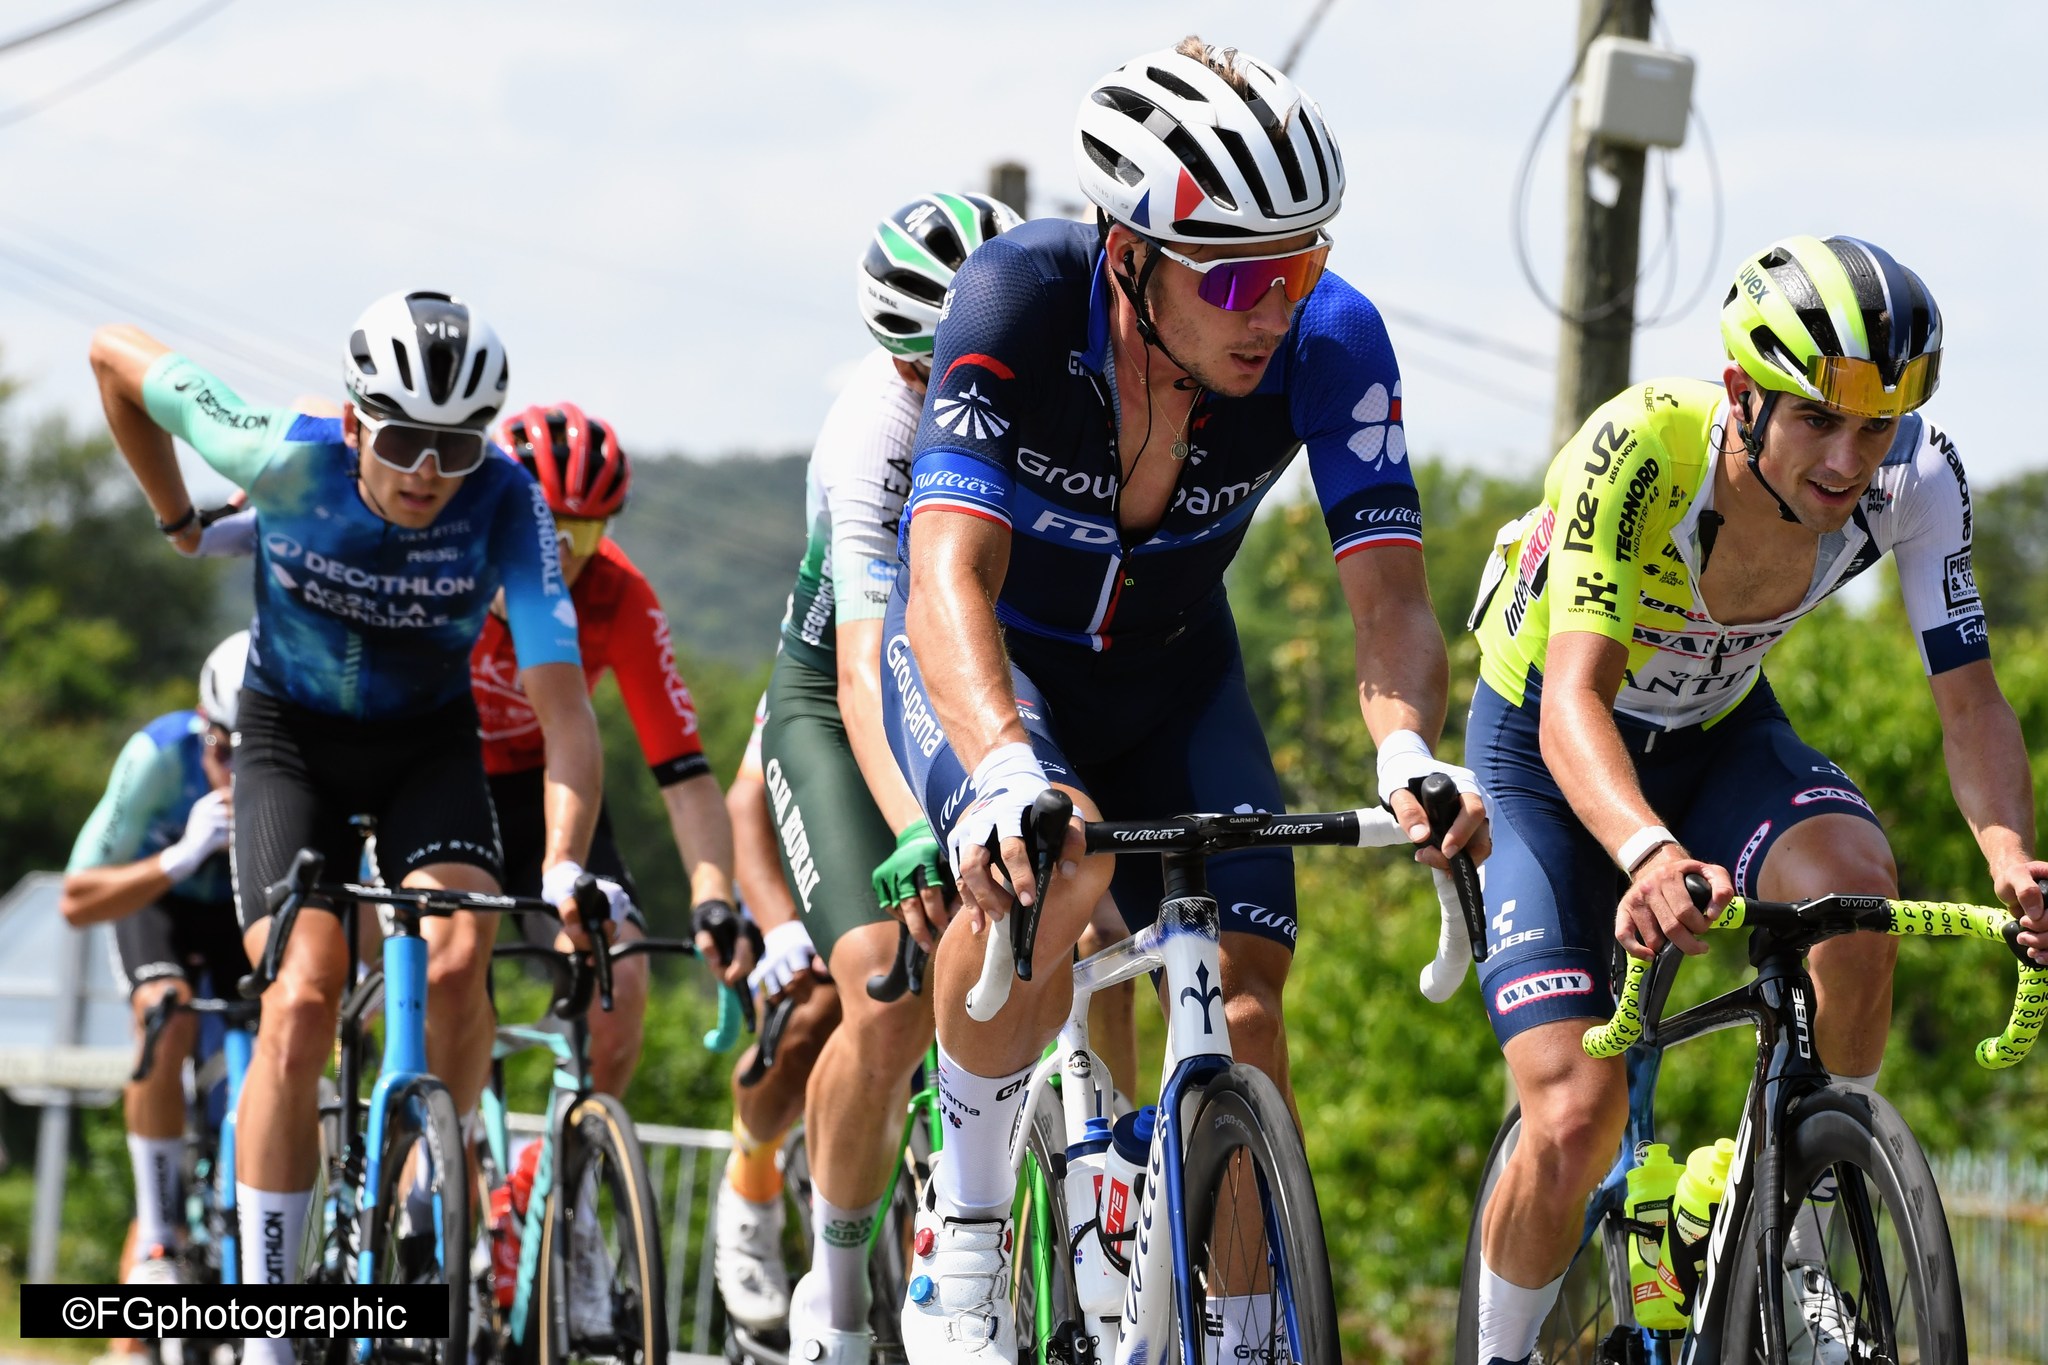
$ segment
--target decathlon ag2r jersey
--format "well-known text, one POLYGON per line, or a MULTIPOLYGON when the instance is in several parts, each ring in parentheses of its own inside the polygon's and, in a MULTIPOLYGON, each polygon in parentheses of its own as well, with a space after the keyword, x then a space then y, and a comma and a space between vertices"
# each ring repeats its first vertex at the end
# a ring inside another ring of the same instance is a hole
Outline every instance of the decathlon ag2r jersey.
POLYGON ((917 439, 910 515, 941 509, 988 518, 1010 529, 1014 538, 996 614, 1005 627, 1101 650, 1163 638, 1182 628, 1219 597, 1223 574, 1272 480, 1303 445, 1337 558, 1383 544, 1420 545, 1421 520, 1402 423, 1400 377, 1385 329, 1373 304, 1331 272, 1302 303, 1255 393, 1242 398, 1201 395, 1187 430, 1191 450, 1161 524, 1140 541, 1117 525, 1120 472, 1109 325, 1110 290, 1093 226, 1041 219, 982 245, 957 273, 937 331, 934 372, 917 439))
POLYGON ((513 460, 491 457, 468 476, 431 525, 417 531, 399 527, 373 514, 358 495, 340 420, 250 406, 196 363, 172 352, 157 359, 144 378, 144 399, 151 418, 197 451, 213 469, 246 490, 257 515, 256 611, 246 686, 316 712, 365 720, 421 716, 455 700, 469 689, 469 653, 493 597, 502 584, 521 665, 578 661, 576 616, 561 574, 553 521, 539 487, 513 460))
POLYGON ((790 655, 829 678, 836 675, 836 623, 883 617, 896 576, 899 527, 910 484, 911 463, 922 398, 896 371, 890 354, 876 349, 860 366, 829 412, 806 470, 806 515, 809 537, 783 628, 783 646, 790 655))
MULTIPOLYGON (((119 754, 104 793, 76 838, 66 872, 132 863, 171 846, 182 837, 193 805, 211 789, 200 759, 208 724, 196 711, 185 710, 158 717, 130 738, 119 754)), ((226 906, 233 901, 227 856, 224 852, 205 859, 190 877, 172 886, 171 895, 185 900, 226 906)))
POLYGON ((1502 530, 1485 573, 1473 621, 1482 651, 1482 677, 1495 691, 1519 706, 1531 670, 1541 673, 1550 636, 1561 631, 1591 631, 1628 646, 1628 667, 1615 709, 1635 719, 1667 729, 1713 721, 1733 709, 1759 677, 1764 656, 1797 620, 1889 552, 1895 557, 1904 602, 1926 672, 1934 675, 1989 656, 1987 630, 1971 566, 1972 510, 1963 466, 1952 442, 1917 413, 1898 419, 1891 448, 1847 526, 1821 538, 1811 582, 1798 606, 1771 621, 1729 626, 1712 619, 1695 584, 1702 567, 1700 517, 1712 507, 1714 466, 1728 414, 1720 386, 1691 380, 1660 380, 1633 387, 1595 411, 1555 459, 1546 478, 1544 503, 1502 530))

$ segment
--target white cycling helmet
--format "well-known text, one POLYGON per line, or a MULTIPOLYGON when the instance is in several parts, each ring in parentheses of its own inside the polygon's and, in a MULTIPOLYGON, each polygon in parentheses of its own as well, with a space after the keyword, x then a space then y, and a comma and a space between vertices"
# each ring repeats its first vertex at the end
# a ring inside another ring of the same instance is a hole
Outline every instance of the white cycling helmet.
POLYGON ((1340 155, 1316 104, 1284 74, 1234 49, 1206 46, 1200 59, 1178 48, 1146 54, 1101 78, 1081 103, 1076 125, 1076 155, 1081 187, 1087 198, 1115 220, 1151 239, 1189 243, 1274 241, 1319 228, 1338 213, 1345 183, 1340 155), (1211 66, 1212 60, 1233 71, 1230 80, 1211 66))
POLYGON ((418 291, 385 295, 368 307, 358 320, 347 347, 345 374, 348 393, 356 406, 376 416, 450 427, 485 429, 505 401, 508 371, 504 349, 492 329, 461 301, 441 292, 418 291))
POLYGON ((933 349, 933 336, 952 277, 976 247, 1024 221, 1011 207, 988 195, 932 193, 921 196, 880 221, 857 269, 857 295, 861 313, 875 339, 887 350, 906 357, 929 356, 933 349))
POLYGON ((199 681, 199 710, 208 721, 230 731, 235 730, 238 713, 238 701, 250 646, 250 632, 243 630, 228 636, 213 648, 203 664, 199 681))

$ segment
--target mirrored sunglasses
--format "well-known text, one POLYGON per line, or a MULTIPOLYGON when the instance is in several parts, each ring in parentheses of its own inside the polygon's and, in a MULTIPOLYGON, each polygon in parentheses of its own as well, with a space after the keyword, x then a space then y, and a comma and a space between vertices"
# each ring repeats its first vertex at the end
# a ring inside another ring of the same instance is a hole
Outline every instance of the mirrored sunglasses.
POLYGON ((431 456, 439 474, 445 477, 462 477, 481 467, 489 448, 483 431, 424 425, 394 418, 380 418, 359 409, 356 416, 368 448, 379 462, 404 473, 413 473, 431 456))
POLYGON ((1817 356, 1807 366, 1807 379, 1824 403, 1857 416, 1894 418, 1919 408, 1938 386, 1939 352, 1929 352, 1906 363, 1895 386, 1885 386, 1878 366, 1872 361, 1845 357, 1817 356))
POLYGON ((608 518, 581 518, 557 516, 555 522, 558 541, 564 545, 568 553, 581 557, 587 557, 596 553, 608 527, 608 518))
POLYGON ((1302 250, 1279 255, 1228 257, 1198 262, 1162 244, 1154 245, 1166 258, 1198 274, 1197 294, 1203 301, 1226 311, 1247 311, 1258 305, 1277 284, 1290 304, 1297 304, 1307 297, 1324 272, 1333 240, 1325 233, 1318 233, 1316 242, 1302 250))

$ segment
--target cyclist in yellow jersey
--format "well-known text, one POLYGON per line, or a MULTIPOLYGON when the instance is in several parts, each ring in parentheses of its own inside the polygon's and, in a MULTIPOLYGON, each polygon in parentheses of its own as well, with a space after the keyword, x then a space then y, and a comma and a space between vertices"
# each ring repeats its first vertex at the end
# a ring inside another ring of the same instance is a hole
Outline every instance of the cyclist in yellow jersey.
MULTIPOLYGON (((1664 379, 1632 387, 1596 411, 1551 465, 1542 504, 1501 532, 1473 617, 1483 659, 1466 756, 1492 800, 1494 845, 1486 886, 1490 954, 1480 981, 1522 1103, 1522 1135, 1486 1210, 1478 1355, 1481 1365, 1527 1361, 1579 1238, 1585 1199, 1610 1164, 1627 1118, 1622 1062, 1585 1057, 1580 1037, 1613 1007, 1608 982, 1613 942, 1644 958, 1668 942, 1697 954, 1707 923, 1682 886, 1688 872, 1708 878, 1716 910, 1734 892, 1787 900, 1835 891, 1896 895, 1896 869, 1881 827, 1849 776, 1794 733, 1761 671, 1763 655, 1808 611, 1890 551, 1943 728, 1953 792, 1981 845, 1994 891, 2023 914, 2023 944, 2048 961, 2028 753, 1992 671, 1983 610, 1970 565, 1971 503, 1961 461, 1951 440, 1915 411, 1935 391, 1941 356, 1941 315, 1922 281, 1880 249, 1855 239, 1796 237, 1745 262, 1723 306, 1722 335, 1731 359, 1718 384, 1664 379)), ((1874 1084, 1889 1022, 1894 939, 1864 933, 1813 949, 1820 1058, 1840 1080, 1874 1084)), ((1820 1227, 1800 1225, 1788 1245, 1789 1298, 1803 1309, 1821 1360, 1848 1359, 1836 1330, 1846 1303, 1817 1268, 1820 1227)))

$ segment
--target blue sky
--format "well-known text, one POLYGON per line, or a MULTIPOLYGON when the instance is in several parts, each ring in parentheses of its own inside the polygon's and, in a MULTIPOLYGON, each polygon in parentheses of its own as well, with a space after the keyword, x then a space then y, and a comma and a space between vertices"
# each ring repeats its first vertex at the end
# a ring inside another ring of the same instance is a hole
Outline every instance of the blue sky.
MULTIPOLYGON (((1011 157, 1031 167, 1035 213, 1072 199, 1071 113, 1095 76, 1192 30, 1278 61, 1312 0, 969 6, 800 3, 733 5, 446 0, 311 6, 241 0, 120 77, 0 132, 0 341, 7 370, 31 384, 27 406, 98 420, 83 355, 91 321, 135 315, 49 282, 52 269, 148 304, 174 325, 144 323, 263 400, 338 389, 340 344, 361 306, 394 287, 448 288, 486 312, 508 344, 517 403, 568 397, 612 419, 632 449, 708 454, 805 448, 843 375, 869 346, 852 304, 851 269, 874 218, 925 188, 982 188, 990 162, 1011 157)), ((1741 254, 1792 232, 1850 232, 1877 241, 1924 275, 1944 306, 1950 343, 1934 420, 1951 429, 1980 482, 2041 463, 2031 398, 2048 287, 2034 245, 2048 236, 2048 119, 2033 95, 2048 24, 2043 7, 1671 1, 1661 9, 1669 42, 1699 60, 1695 97, 1716 139, 1727 202, 1723 246, 1711 260, 1712 196, 1697 138, 1673 160, 1682 295, 1710 267, 1709 303, 1637 341, 1636 375, 1718 372, 1713 309, 1741 254)), ((1502 469, 1537 469, 1547 456, 1549 375, 1404 326, 1403 313, 1457 324, 1545 354, 1558 329, 1516 269, 1509 213, 1514 177, 1542 109, 1571 60, 1576 0, 1491 0, 1431 5, 1337 0, 1294 73, 1324 107, 1351 174, 1332 266, 1389 309, 1412 449, 1502 469)), ((150 0, 0 60, 0 112, 59 84, 192 9, 195 0, 150 0)), ((1563 128, 1553 125, 1533 180, 1531 254, 1553 288, 1561 259, 1563 128)), ((0 37, 76 8, 83 0, 15 0, 0 37)))

